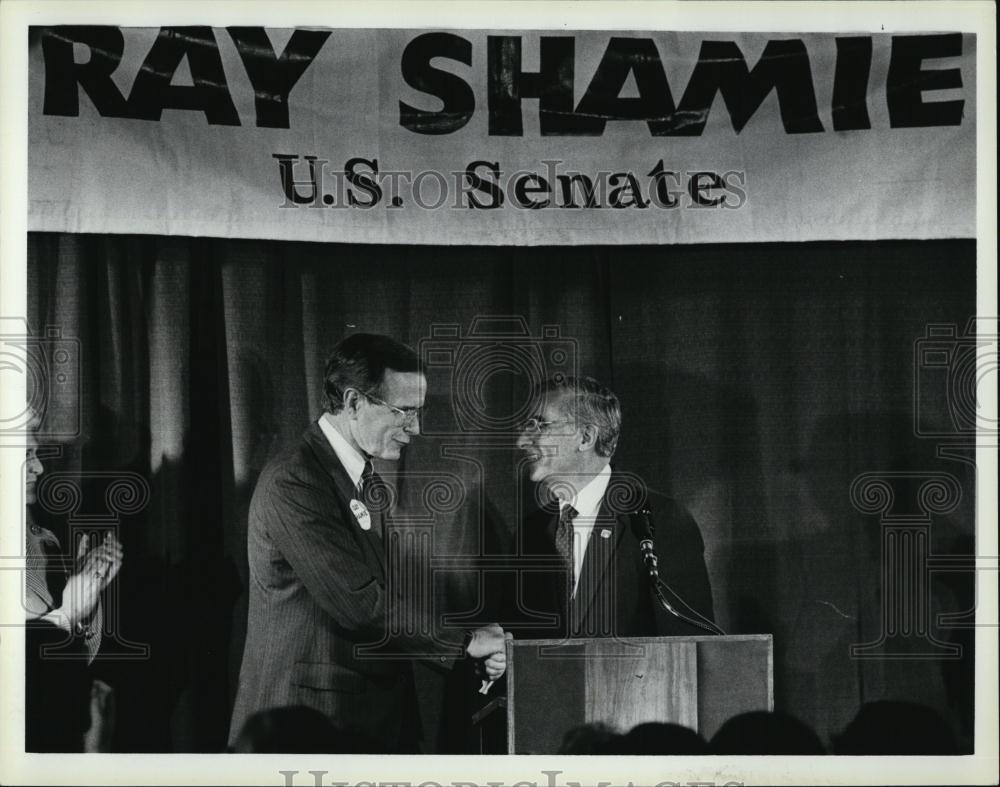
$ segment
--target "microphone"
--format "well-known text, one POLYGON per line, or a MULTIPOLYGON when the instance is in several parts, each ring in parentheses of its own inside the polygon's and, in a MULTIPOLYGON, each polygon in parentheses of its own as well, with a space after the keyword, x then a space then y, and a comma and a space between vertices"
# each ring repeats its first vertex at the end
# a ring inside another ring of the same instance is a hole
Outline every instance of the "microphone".
POLYGON ((631 520, 633 532, 639 541, 640 553, 650 579, 655 582, 659 580, 658 569, 658 558, 655 552, 655 547, 653 538, 654 534, 651 519, 651 512, 647 507, 633 513, 631 520))
POLYGON ((651 517, 652 513, 647 507, 636 511, 629 517, 633 533, 639 542, 640 551, 654 595, 659 603, 668 613, 685 622, 714 634, 725 634, 722 630, 691 607, 659 578, 658 567, 658 558, 655 552, 654 533, 651 517), (701 620, 696 619, 678 611, 665 596, 663 589, 667 589, 686 607, 701 620))

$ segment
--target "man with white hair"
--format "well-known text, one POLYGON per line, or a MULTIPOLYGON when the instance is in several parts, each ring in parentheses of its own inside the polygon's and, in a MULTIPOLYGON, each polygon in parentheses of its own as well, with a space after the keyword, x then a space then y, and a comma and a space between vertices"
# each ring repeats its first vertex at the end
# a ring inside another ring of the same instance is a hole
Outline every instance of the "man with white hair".
POLYGON ((703 539, 693 518, 675 501, 649 488, 638 477, 612 469, 611 462, 621 431, 621 406, 615 394, 592 378, 567 378, 548 381, 539 391, 537 412, 520 427, 517 445, 523 453, 529 479, 539 485, 537 499, 543 504, 523 521, 520 536, 522 608, 512 613, 519 623, 512 626, 520 637, 546 638, 704 634, 718 631, 714 626, 712 596, 705 564, 703 539), (660 582, 652 584, 641 546, 652 526, 660 582), (657 598, 659 593, 668 602, 671 612, 657 598))

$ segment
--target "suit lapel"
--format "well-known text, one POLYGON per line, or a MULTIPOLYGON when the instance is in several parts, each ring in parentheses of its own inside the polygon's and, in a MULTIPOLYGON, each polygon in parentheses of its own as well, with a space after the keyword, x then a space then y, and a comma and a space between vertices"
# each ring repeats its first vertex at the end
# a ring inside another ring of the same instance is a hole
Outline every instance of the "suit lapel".
POLYGON ((370 562, 379 572, 384 582, 386 568, 384 544, 380 535, 385 518, 382 512, 374 511, 369 512, 372 519, 372 527, 366 531, 362 529, 350 506, 351 500, 357 499, 356 489, 349 476, 318 424, 314 421, 305 432, 304 437, 324 469, 332 479, 334 488, 348 522, 360 530, 360 540, 364 546, 370 562))
POLYGON ((549 580, 548 584, 552 609, 558 612, 564 623, 564 631, 568 635, 570 631, 571 600, 569 596, 570 589, 567 583, 569 578, 562 567, 562 563, 556 548, 556 536, 559 525, 559 519, 560 509, 558 503, 552 502, 544 510, 547 514, 546 520, 545 543, 547 550, 547 556, 560 566, 554 573, 549 575, 549 580))
MULTIPOLYGON (((608 585, 612 580, 612 562, 626 528, 622 521, 611 512, 603 499, 585 553, 576 594, 571 605, 571 631, 574 635, 584 629, 588 619, 603 610, 594 608, 600 598, 606 606, 615 602, 615 591, 608 585)), ((611 609, 597 615, 598 621, 611 621, 611 609)), ((599 630, 607 627, 607 623, 596 626, 594 633, 611 634, 599 630)))

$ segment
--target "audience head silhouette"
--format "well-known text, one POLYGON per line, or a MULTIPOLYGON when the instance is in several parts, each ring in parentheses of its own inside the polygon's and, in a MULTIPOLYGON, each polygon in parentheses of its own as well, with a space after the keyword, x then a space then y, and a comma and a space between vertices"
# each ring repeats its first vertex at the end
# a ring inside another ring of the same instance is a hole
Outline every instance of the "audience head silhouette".
POLYGON ((835 753, 843 755, 953 755, 958 753, 958 745, 950 726, 938 712, 924 705, 903 701, 877 701, 864 704, 854 719, 833 742, 835 753))
POLYGON ((614 744, 615 753, 626 755, 702 755, 708 753, 708 744, 697 732, 687 727, 671 723, 644 723, 634 727, 625 735, 618 738, 614 744))
POLYGON ((354 732, 338 728, 326 715, 316 709, 304 706, 284 706, 257 712, 247 719, 232 749, 237 753, 366 753, 374 751, 369 742, 362 739, 354 732))
POLYGON ((709 753, 723 755, 818 755, 826 752, 815 732, 801 721, 787 714, 776 712, 757 711, 740 714, 727 720, 713 737, 709 745, 709 753))
POLYGON ((588 755, 611 754, 617 741, 622 737, 610 727, 601 723, 591 723, 572 728, 564 734, 558 754, 581 754, 588 755))

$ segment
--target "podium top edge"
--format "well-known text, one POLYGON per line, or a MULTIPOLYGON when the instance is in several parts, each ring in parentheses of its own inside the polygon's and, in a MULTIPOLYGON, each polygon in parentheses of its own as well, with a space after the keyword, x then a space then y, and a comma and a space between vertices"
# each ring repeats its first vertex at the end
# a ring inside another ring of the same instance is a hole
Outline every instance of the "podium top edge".
POLYGON ((732 642, 755 641, 772 643, 774 635, 768 634, 713 635, 629 637, 614 638, 610 637, 586 638, 542 639, 517 639, 508 633, 508 637, 514 646, 564 646, 568 647, 581 646, 593 643, 606 644, 620 643, 627 644, 675 643, 694 642, 710 642, 717 641, 732 642))

